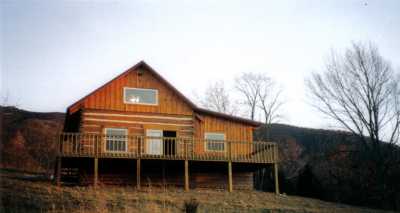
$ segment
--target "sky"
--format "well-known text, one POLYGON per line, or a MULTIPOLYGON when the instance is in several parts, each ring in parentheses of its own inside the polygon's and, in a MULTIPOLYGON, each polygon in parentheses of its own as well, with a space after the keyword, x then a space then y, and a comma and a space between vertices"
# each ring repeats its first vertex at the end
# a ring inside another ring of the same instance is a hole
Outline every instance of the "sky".
POLYGON ((305 79, 313 72, 319 72, 322 68, 327 56, 333 48, 339 52, 350 46, 352 41, 373 42, 378 46, 381 54, 390 61, 396 70, 400 70, 400 1, 358 1, 354 0, 332 1, 189 1, 157 1, 153 0, 135 1, 110 1, 106 0, 90 1, 46 1, 12 1, 2 0, 0 4, 1 8, 0 77, 2 101, 27 110, 46 112, 55 111, 64 112, 69 105, 113 78, 141 60, 149 64, 186 96, 193 98, 195 94, 203 94, 208 85, 216 81, 223 81, 232 94, 237 94, 234 89, 234 79, 242 73, 249 72, 264 73, 272 78, 282 86, 285 104, 281 111, 285 118, 280 122, 293 125, 316 128, 330 128, 332 123, 311 107, 304 84, 305 79))

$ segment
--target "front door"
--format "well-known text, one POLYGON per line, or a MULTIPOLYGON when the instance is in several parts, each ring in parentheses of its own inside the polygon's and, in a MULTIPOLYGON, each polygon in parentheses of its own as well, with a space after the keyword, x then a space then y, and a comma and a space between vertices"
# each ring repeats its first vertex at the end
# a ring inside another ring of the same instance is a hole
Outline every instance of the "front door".
POLYGON ((164 148, 163 146, 164 154, 167 155, 175 155, 176 153, 176 138, 177 136, 176 131, 163 130, 164 144, 164 148))
POLYGON ((162 155, 163 153, 163 146, 162 141, 163 131, 161 130, 146 129, 146 136, 151 138, 147 138, 147 154, 156 155, 162 155))

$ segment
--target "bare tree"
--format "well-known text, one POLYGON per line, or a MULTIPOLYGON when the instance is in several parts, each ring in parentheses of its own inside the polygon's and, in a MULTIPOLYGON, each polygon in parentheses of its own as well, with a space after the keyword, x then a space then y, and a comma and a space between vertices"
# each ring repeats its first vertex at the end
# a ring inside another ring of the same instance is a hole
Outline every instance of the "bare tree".
POLYGON ((6 107, 13 107, 17 108, 19 107, 18 100, 14 103, 11 103, 12 100, 9 90, 5 90, 7 91, 2 91, 4 92, 1 96, 1 101, 0 105, 6 107))
POLYGON ((218 81, 214 83, 213 83, 206 89, 204 98, 200 100, 200 104, 206 108, 219 112, 234 115, 232 114, 236 114, 237 110, 237 109, 234 103, 230 97, 228 92, 225 86, 223 81, 218 81))
POLYGON ((279 87, 275 81, 268 77, 264 76, 262 79, 260 91, 258 94, 258 107, 263 111, 264 119, 266 126, 265 132, 267 140, 270 140, 270 132, 269 128, 272 123, 277 121, 284 116, 280 112, 281 108, 283 104, 282 95, 282 91, 281 87, 279 87))
POLYGON ((264 88, 262 86, 265 81, 266 77, 265 76, 261 74, 249 73, 243 73, 241 76, 235 79, 235 87, 244 97, 244 105, 245 105, 249 108, 250 112, 250 118, 251 120, 255 120, 255 116, 260 93, 262 88, 264 88))
POLYGON ((268 125, 279 120, 279 119, 283 117, 283 116, 284 115, 280 114, 280 110, 284 102, 282 99, 282 88, 278 86, 276 82, 272 79, 268 77, 264 77, 262 82, 260 91, 258 94, 259 99, 259 103, 258 105, 259 107, 262 111, 264 115, 265 123, 268 125))
POLYGON ((393 178, 392 170, 399 167, 400 163, 399 147, 394 144, 399 143, 400 127, 400 77, 393 70, 389 62, 384 59, 379 53, 377 47, 372 44, 353 43, 351 47, 342 56, 334 52, 326 63, 323 73, 313 73, 311 78, 305 81, 313 101, 313 105, 321 112, 335 121, 343 128, 358 136, 362 143, 355 151, 351 153, 352 159, 348 168, 351 174, 357 177, 357 181, 365 191, 376 197, 380 197, 382 202, 389 200, 394 194, 389 193, 388 184, 393 178))
POLYGON ((396 75, 390 65, 379 53, 377 48, 372 44, 365 45, 360 43, 353 43, 352 47, 346 51, 342 57, 334 53, 327 62, 323 73, 313 73, 311 79, 306 80, 307 86, 311 95, 316 101, 314 105, 317 109, 337 122, 343 127, 349 131, 360 136, 361 140, 365 143, 372 141, 372 147, 383 141, 396 144, 399 140, 400 118, 400 94, 399 75, 396 75), (368 136, 368 139, 363 136, 368 136))
POLYGON ((236 83, 235 88, 245 97, 243 102, 250 110, 250 117, 253 121, 257 112, 257 108, 261 110, 264 116, 264 120, 266 124, 270 124, 275 121, 276 121, 283 116, 278 112, 283 104, 282 95, 282 90, 275 81, 263 73, 243 73, 240 77, 236 78, 236 83))

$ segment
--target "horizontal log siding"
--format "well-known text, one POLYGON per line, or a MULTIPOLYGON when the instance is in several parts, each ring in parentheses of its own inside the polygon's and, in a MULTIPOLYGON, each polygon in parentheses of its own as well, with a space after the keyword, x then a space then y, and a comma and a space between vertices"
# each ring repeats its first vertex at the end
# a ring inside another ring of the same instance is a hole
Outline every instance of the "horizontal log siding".
POLYGON ((174 91, 170 89, 162 82, 151 73, 145 70, 141 76, 138 75, 138 70, 133 70, 108 83, 89 96, 78 102, 70 108, 70 113, 75 111, 82 107, 86 109, 97 109, 116 110, 126 112, 139 112, 184 115, 192 115, 193 111, 190 106, 177 95, 174 91), (156 106, 135 104, 125 104, 123 98, 123 87, 158 89, 158 105, 156 106))
POLYGON ((226 138, 225 139, 229 141, 253 141, 252 132, 252 127, 248 125, 237 122, 232 121, 221 118, 206 115, 202 115, 202 121, 197 120, 195 126, 197 129, 196 133, 196 137, 199 138, 204 139, 204 132, 213 132, 224 133, 226 138))
MULTIPOLYGON (((177 137, 186 138, 193 138, 193 123, 192 116, 179 116, 151 113, 153 114, 145 113, 123 113, 115 111, 99 110, 90 110, 88 109, 83 111, 82 116, 82 120, 81 133, 87 133, 104 134, 105 128, 123 128, 128 129, 128 135, 140 135, 144 137, 146 129, 172 130, 177 132, 177 137)), ((127 148, 129 152, 135 152, 137 149, 137 144, 133 141, 128 141, 127 148)), ((93 146, 93 140, 85 140, 83 146, 89 149, 93 146)), ((146 150, 146 143, 143 144, 143 149, 146 150)), ((105 149, 105 146, 100 148, 104 153, 105 149)))
MULTIPOLYGON (((199 172, 195 171, 190 176, 191 180, 190 180, 192 188, 209 188, 228 189, 228 175, 226 171, 212 172, 199 172)), ((233 186, 235 190, 239 189, 244 190, 249 190, 253 189, 253 172, 233 172, 232 176, 233 178, 233 186)))

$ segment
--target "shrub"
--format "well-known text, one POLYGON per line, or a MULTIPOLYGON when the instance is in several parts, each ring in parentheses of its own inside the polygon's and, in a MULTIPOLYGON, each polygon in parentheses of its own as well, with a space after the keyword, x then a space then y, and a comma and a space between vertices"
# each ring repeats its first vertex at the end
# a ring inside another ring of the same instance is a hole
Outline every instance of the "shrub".
POLYGON ((193 199, 187 200, 184 202, 184 211, 187 213, 196 213, 197 211, 197 210, 199 203, 197 200, 192 198, 193 199))

